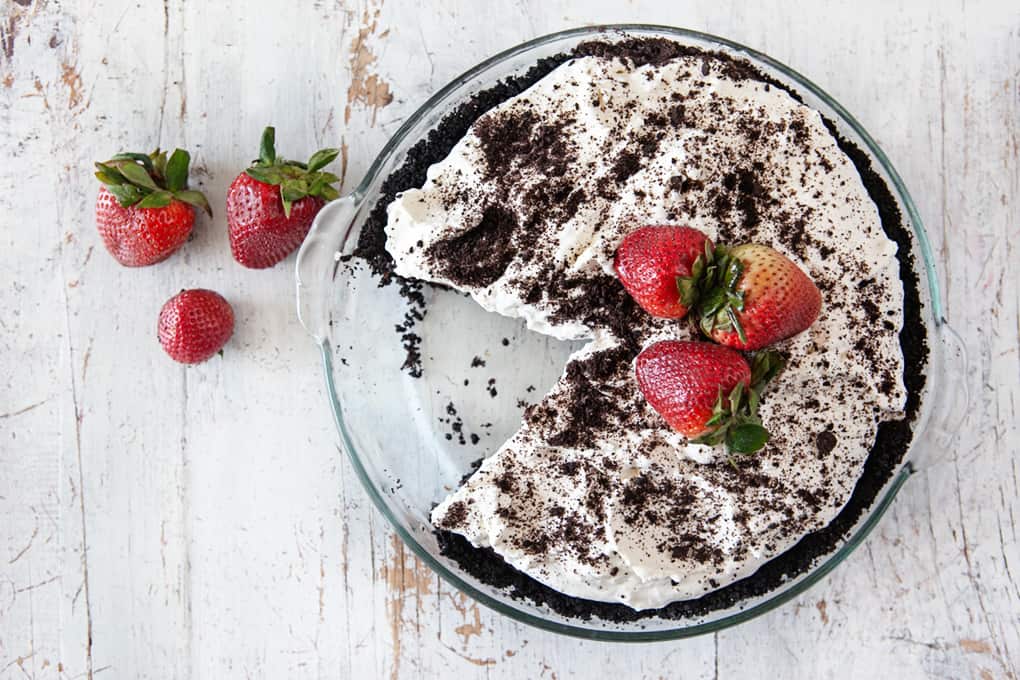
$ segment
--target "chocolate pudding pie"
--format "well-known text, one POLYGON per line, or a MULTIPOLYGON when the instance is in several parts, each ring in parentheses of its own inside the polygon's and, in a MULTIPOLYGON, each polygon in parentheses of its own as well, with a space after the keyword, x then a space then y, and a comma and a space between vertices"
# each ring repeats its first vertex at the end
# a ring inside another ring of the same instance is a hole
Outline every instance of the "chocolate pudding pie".
MULTIPOLYGON (((446 553, 479 578, 572 615, 619 619, 694 616, 770 590, 832 550, 871 502, 905 454, 918 401, 926 349, 908 236, 889 191, 860 150, 840 138, 832 125, 791 91, 740 59, 659 39, 585 43, 479 95, 446 118, 384 185, 384 196, 362 231, 358 252, 387 280, 399 280, 412 298, 423 282, 461 290, 490 312, 523 319, 530 330, 562 340, 584 340, 551 390, 526 411, 520 429, 431 512, 446 553), (758 414, 772 437, 760 451, 735 461, 724 447, 698 444, 672 429, 641 394, 635 376, 635 356, 659 340, 699 340, 696 322, 651 317, 626 293, 613 264, 620 241, 643 225, 693 226, 717 243, 759 243, 777 249, 810 276, 822 294, 821 314, 807 330, 773 346, 787 361, 763 397, 758 414)), ((411 371, 416 372, 416 337, 404 327, 411 371)))

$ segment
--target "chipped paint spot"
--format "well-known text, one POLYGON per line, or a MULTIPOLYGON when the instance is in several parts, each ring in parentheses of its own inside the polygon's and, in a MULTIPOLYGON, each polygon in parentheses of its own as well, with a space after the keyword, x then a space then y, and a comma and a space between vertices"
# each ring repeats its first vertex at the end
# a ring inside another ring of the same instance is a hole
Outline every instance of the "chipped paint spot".
POLYGON ((6 25, 0 24, 0 46, 4 55, 8 61, 13 57, 15 48, 15 42, 18 32, 21 19, 21 15, 17 13, 12 13, 8 18, 6 25))
POLYGON ((399 677, 402 646, 402 628, 404 623, 403 616, 405 601, 408 597, 413 597, 419 609, 423 597, 432 594, 433 576, 430 570, 415 556, 408 554, 402 542, 396 534, 392 534, 390 538, 392 559, 381 566, 379 574, 387 589, 386 609, 389 620, 390 630, 393 647, 393 664, 390 677, 395 680, 399 677))
POLYGON ((821 620, 823 624, 829 624, 829 618, 827 614, 827 603, 824 599, 816 602, 816 607, 820 615, 821 620))
POLYGON ((362 105, 372 111, 371 126, 375 125, 377 111, 393 102, 393 96, 388 83, 372 70, 378 59, 370 46, 371 38, 384 39, 388 34, 388 30, 376 36, 381 6, 381 0, 372 9, 371 5, 364 10, 357 35, 351 44, 351 55, 350 59, 351 81, 347 91, 344 119, 345 124, 350 122, 352 111, 355 104, 362 105))
POLYGON ((458 654, 461 658, 477 666, 493 666, 497 663, 495 659, 491 658, 486 658, 482 659, 470 657, 463 654, 458 654))
POLYGON ((14 75, 11 73, 7 73, 4 77, 2 81, 3 85, 6 89, 10 89, 14 82, 14 75))
POLYGON ((959 643, 960 648, 969 653, 989 654, 993 651, 991 646, 986 641, 971 639, 961 639, 959 643))
POLYGON ((481 635, 483 628, 480 617, 480 612, 477 603, 473 603, 469 609, 473 616, 473 621, 457 626, 454 630, 457 635, 461 636, 463 645, 466 649, 471 637, 481 635))
POLYGON ((550 666, 543 661, 540 664, 542 668, 539 678, 545 678, 547 672, 550 672, 550 680, 558 680, 558 676, 551 666, 550 666))
POLYGON ((29 93, 21 96, 26 97, 36 97, 41 98, 45 110, 49 110, 50 108, 44 85, 42 83, 38 78, 35 78, 33 82, 34 93, 29 93))
POLYGON ((345 139, 341 144, 341 162, 340 185, 342 187, 344 183, 348 166, 349 148, 345 139))
MULTIPOLYGON (((496 665, 497 661, 495 658, 478 658, 470 656, 467 652, 472 637, 480 637, 485 629, 481 620, 481 615, 479 605, 462 593, 457 592, 448 594, 452 606, 461 616, 463 623, 454 628, 454 633, 461 637, 461 649, 458 650, 444 642, 445 647, 470 663, 480 666, 489 666, 496 665)), ((510 657, 517 653, 508 649, 505 656, 510 657)))
POLYGON ((62 74, 60 79, 68 89, 68 109, 76 109, 82 102, 82 81, 79 70, 76 65, 64 62, 61 67, 62 74))
POLYGON ((433 577, 432 573, 424 563, 415 556, 408 554, 404 545, 395 533, 389 537, 394 558, 391 562, 382 566, 380 576, 385 581, 390 592, 409 593, 424 596, 432 594, 433 577))

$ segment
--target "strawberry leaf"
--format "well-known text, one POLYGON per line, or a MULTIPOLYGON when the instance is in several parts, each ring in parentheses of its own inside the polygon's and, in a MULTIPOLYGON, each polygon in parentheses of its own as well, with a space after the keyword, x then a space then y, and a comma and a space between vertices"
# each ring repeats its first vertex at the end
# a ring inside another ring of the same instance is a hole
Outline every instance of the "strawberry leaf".
POLYGON ((275 127, 269 126, 264 129, 260 144, 259 158, 259 162, 265 165, 272 165, 276 162, 275 139, 275 127))
POLYGON ((727 258, 728 260, 724 268, 722 284, 726 290, 733 291, 735 287, 736 283, 743 271, 743 266, 739 259, 735 258, 727 258))
POLYGON ((326 185, 326 179, 323 173, 317 173, 310 176, 312 180, 308 187, 307 195, 314 196, 319 196, 326 185))
POLYGON ((152 174, 158 181, 166 177, 167 159, 167 153, 157 148, 150 156, 152 163, 152 174))
POLYGON ((174 195, 177 199, 203 210, 211 217, 213 214, 210 206, 204 194, 198 191, 190 190, 183 190, 175 193, 174 195))
POLYGON ((774 378, 785 365, 785 360, 781 354, 773 350, 770 350, 756 353, 752 361, 752 379, 751 383, 754 390, 759 390, 766 384, 774 378))
POLYGON ((303 179, 287 179, 281 185, 281 196, 283 200, 294 202, 300 200, 308 195, 308 185, 303 179))
POLYGON ((140 208, 159 208, 168 206, 174 197, 169 191, 159 190, 150 193, 143 198, 136 206, 140 208))
POLYGON ((753 453, 761 449, 769 441, 769 434, 765 428, 760 425, 753 423, 744 423, 733 428, 728 432, 727 441, 727 446, 731 451, 744 454, 753 453))
POLYGON ((340 180, 336 175, 326 172, 319 172, 322 168, 335 160, 340 153, 338 149, 329 148, 320 150, 313 154, 307 163, 285 159, 277 156, 275 148, 275 128, 268 127, 264 130, 261 142, 259 159, 245 171, 248 176, 262 183, 274 186, 280 186, 280 196, 285 215, 289 217, 293 203, 309 196, 314 196, 329 201, 339 197, 339 192, 330 185, 340 180))
POLYGON ((726 314, 730 324, 736 331, 740 341, 746 345, 747 341, 747 337, 743 327, 738 318, 732 306, 727 306, 726 310, 726 314))
POLYGON ((318 171, 336 159, 340 152, 337 148, 326 148, 318 151, 312 155, 307 164, 307 171, 312 172, 318 171))
POLYGON ((123 152, 115 155, 109 160, 114 161, 136 161, 141 163, 146 170, 150 171, 154 170, 152 158, 149 155, 138 153, 123 152))
POLYGON ((723 443, 726 437, 727 427, 728 426, 724 425, 709 433, 691 440, 692 443, 710 446, 716 446, 723 443))
POLYGON ((726 292, 724 289, 716 287, 711 289, 708 294, 702 300, 700 308, 700 313, 703 318, 713 317, 725 306, 727 301, 726 292))
POLYGON ((143 193, 135 185, 125 183, 120 185, 108 185, 107 190, 115 196, 122 207, 129 207, 137 203, 143 197, 143 193))
POLYGON ((133 185, 152 191, 158 190, 159 188, 146 169, 134 162, 125 162, 117 168, 125 178, 133 185))
POLYGON ((745 386, 744 382, 738 382, 732 390, 728 398, 729 402, 729 408, 730 412, 735 413, 739 412, 743 395, 743 391, 745 386))
POLYGON ((293 202, 298 201, 307 196, 308 187, 304 180, 288 179, 283 182, 280 186, 281 198, 283 204, 285 215, 289 218, 293 202))
POLYGON ((705 422, 704 427, 713 427, 722 423, 725 418, 730 414, 727 413, 720 412, 715 414, 705 422))
POLYGON ((171 192, 177 192, 184 189, 187 184, 188 169, 190 161, 190 155, 187 151, 180 149, 176 149, 169 158, 167 162, 165 172, 167 189, 171 192))
POLYGON ((97 169, 95 176, 103 183, 107 185, 122 185, 127 181, 117 169, 111 166, 98 162, 94 164, 97 169))
POLYGON ((247 175, 260 182, 271 185, 280 185, 284 180, 282 173, 277 168, 253 166, 245 171, 247 175))
POLYGON ((680 301, 685 307, 689 308, 693 307, 697 300, 699 292, 696 280, 693 275, 690 277, 678 277, 676 281, 680 301))

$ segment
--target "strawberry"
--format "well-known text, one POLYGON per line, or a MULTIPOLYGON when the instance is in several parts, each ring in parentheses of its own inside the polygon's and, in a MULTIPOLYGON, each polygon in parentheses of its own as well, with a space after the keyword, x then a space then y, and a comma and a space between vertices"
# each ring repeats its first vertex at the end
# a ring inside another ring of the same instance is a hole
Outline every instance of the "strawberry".
POLYGON ((164 304, 159 315, 158 328, 159 341, 169 356, 177 362, 191 364, 203 362, 219 351, 231 336, 234 328, 234 315, 230 304, 218 293, 204 289, 182 290, 164 304))
POLYGON ((772 248, 757 244, 745 244, 729 248, 716 247, 705 270, 698 312, 702 331, 718 343, 745 351, 759 349, 804 331, 818 318, 822 304, 821 294, 814 282, 791 260, 772 248))
POLYGON ((192 230, 195 216, 193 206, 200 207, 211 216, 211 210, 204 194, 186 188, 190 154, 178 148, 169 157, 158 149, 151 154, 120 153, 104 163, 96 163, 96 176, 102 183, 96 202, 96 221, 98 230, 108 251, 124 266, 146 266, 165 260, 186 241, 192 230))
POLYGON ((336 149, 323 149, 312 155, 307 164, 278 158, 275 151, 275 129, 267 126, 262 136, 259 160, 236 178, 228 189, 226 205, 231 250, 238 263, 251 268, 268 268, 283 260, 301 244, 308 232, 314 218, 324 204, 340 196, 332 185, 340 180, 338 176, 320 170, 335 159, 340 152, 336 149))
POLYGON ((627 291, 643 309, 653 316, 661 318, 683 318, 697 299, 698 288, 696 284, 704 265, 704 253, 713 246, 704 233, 690 227, 665 225, 642 227, 628 234, 618 247, 615 257, 615 266, 619 279, 627 291))
POLYGON ((752 367, 738 351, 708 342, 662 341, 645 348, 636 358, 636 376, 639 388, 648 402, 666 421, 670 427, 696 442, 711 445, 725 443, 730 451, 736 453, 750 453, 758 450, 769 440, 768 432, 762 427, 757 413, 761 388, 782 368, 783 359, 773 351, 755 355, 752 367))

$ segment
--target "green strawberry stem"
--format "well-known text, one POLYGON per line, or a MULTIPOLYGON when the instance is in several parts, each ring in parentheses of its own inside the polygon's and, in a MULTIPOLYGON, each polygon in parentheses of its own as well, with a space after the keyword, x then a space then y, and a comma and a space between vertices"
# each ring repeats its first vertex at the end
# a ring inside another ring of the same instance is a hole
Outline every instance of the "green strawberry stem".
POLYGON ((157 149, 150 154, 127 152, 119 153, 104 163, 95 163, 97 179, 115 196, 122 207, 157 208, 168 206, 174 198, 201 209, 212 217, 212 210, 205 196, 199 191, 189 190, 187 184, 190 154, 182 149, 175 149, 168 159, 166 152, 157 149))
POLYGON ((699 324, 703 333, 709 337, 716 330, 735 330, 742 343, 747 343, 746 335, 737 315, 744 307, 744 294, 736 290, 736 286, 743 272, 743 265, 739 259, 731 255, 729 249, 724 246, 717 246, 713 249, 706 243, 704 261, 698 270, 699 276, 695 283, 698 291, 696 312, 700 319, 699 324))
POLYGON ((746 455, 759 451, 768 441, 771 434, 762 426, 758 411, 761 391, 785 365, 785 359, 777 352, 769 350, 756 353, 752 360, 750 385, 740 382, 726 395, 720 386, 718 397, 713 408, 713 413, 704 426, 712 430, 691 441, 695 443, 715 446, 724 443, 730 453, 729 463, 735 464, 735 455, 746 455))
POLYGON ((337 175, 320 170, 336 159, 340 152, 334 148, 323 149, 314 153, 306 163, 286 160, 277 156, 275 148, 275 127, 265 127, 260 144, 259 158, 244 172, 259 182, 280 187, 280 195, 285 215, 289 217, 293 203, 309 196, 317 197, 329 202, 339 197, 339 191, 332 185, 340 181, 337 175))
POLYGON ((687 308, 693 310, 700 319, 699 327, 706 336, 710 336, 714 330, 735 330, 742 343, 747 343, 746 333, 736 313, 744 310, 744 294, 735 289, 743 270, 743 265, 738 258, 733 257, 725 246, 714 247, 706 240, 704 253, 699 255, 692 264, 690 276, 678 277, 676 282, 681 302, 687 308))

